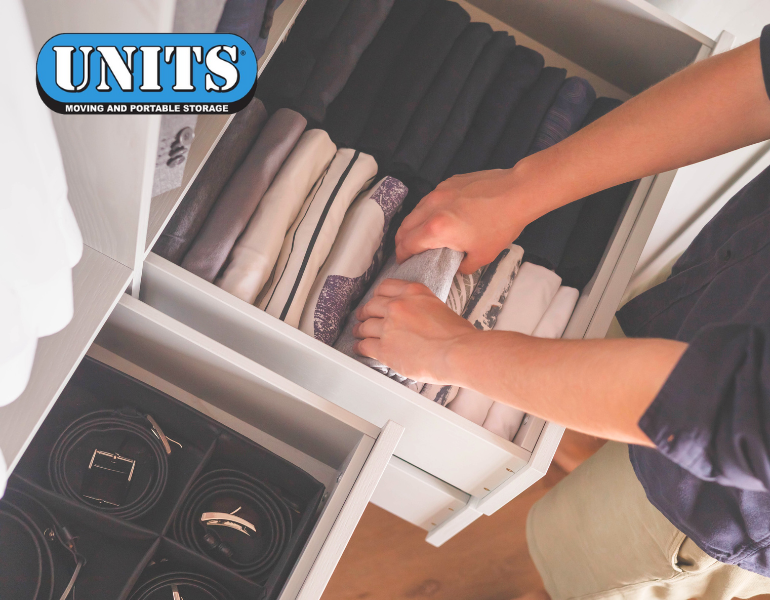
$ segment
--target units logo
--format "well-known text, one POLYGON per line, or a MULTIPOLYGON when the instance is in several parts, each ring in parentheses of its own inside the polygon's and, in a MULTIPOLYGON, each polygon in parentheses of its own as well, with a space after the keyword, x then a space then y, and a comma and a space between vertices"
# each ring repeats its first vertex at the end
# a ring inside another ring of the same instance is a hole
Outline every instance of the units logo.
POLYGON ((256 90, 258 60, 249 44, 236 34, 210 34, 60 34, 48 40, 39 53, 37 64, 37 82, 39 94, 49 108, 63 114, 115 114, 235 112, 247 105, 256 90))

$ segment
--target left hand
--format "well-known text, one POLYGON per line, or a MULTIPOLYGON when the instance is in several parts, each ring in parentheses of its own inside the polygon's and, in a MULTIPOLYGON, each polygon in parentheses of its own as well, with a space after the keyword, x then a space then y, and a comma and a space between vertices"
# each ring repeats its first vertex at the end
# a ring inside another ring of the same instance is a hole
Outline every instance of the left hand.
POLYGON ((443 303, 425 285, 398 280, 389 279, 382 282, 369 302, 357 311, 356 316, 360 322, 354 328, 354 335, 362 340, 356 344, 356 351, 360 354, 379 360, 400 374, 420 382, 447 384, 455 384, 449 358, 449 350, 464 338, 480 333, 469 322, 456 314, 443 303))

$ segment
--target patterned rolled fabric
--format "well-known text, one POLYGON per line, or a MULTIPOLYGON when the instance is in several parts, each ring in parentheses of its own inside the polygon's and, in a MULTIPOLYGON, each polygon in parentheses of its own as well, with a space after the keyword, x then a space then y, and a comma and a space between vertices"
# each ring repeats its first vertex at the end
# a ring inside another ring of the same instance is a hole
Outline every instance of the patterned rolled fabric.
POLYGON ((392 9, 372 42, 362 55, 344 87, 335 100, 329 105, 324 123, 325 128, 334 142, 343 147, 355 147, 362 133, 377 97, 388 75, 391 66, 398 56, 412 29, 420 20, 430 5, 430 0, 395 0, 392 9))
POLYGON ((352 307, 356 305, 383 263, 383 240, 393 215, 398 211, 408 191, 404 184, 392 177, 385 177, 370 190, 362 193, 351 206, 346 215, 330 253, 315 281, 302 314, 299 329, 328 345, 332 345, 337 339, 352 307))
POLYGON ((200 232, 182 261, 182 267, 211 282, 217 277, 237 239, 245 229, 267 189, 304 130, 307 121, 300 114, 287 109, 281 109, 272 115, 265 125, 256 141, 243 162, 230 179, 208 216, 200 232))
POLYGON ((495 79, 508 55, 515 46, 515 39, 504 32, 495 32, 490 40, 485 46, 456 101, 449 116, 438 137, 425 158, 419 170, 420 176, 434 186, 440 182, 452 159, 462 144, 485 94, 495 79))
POLYGON ((219 141, 186 194, 153 248, 153 252, 172 262, 179 264, 206 220, 208 214, 231 176, 244 160, 268 118, 267 112, 262 102, 255 97, 246 108, 236 114, 219 141))
MULTIPOLYGON (((530 151, 530 155, 556 144, 578 130, 585 119, 596 97, 595 91, 587 81, 578 77, 572 77, 565 81, 539 129, 530 151)), ((578 200, 550 212, 531 223, 526 227, 516 242, 525 249, 527 259, 553 270, 559 265, 569 238, 576 223, 584 200, 578 200)))
POLYGON ((347 210, 352 202, 363 188, 367 187, 377 172, 377 162, 370 156, 353 149, 339 149, 329 167, 306 200, 297 218, 285 238, 276 266, 273 283, 261 296, 259 303, 260 308, 291 325, 297 327, 310 290, 321 267, 328 256, 347 210))
MULTIPOLYGON (((427 287, 444 303, 447 298, 455 275, 465 254, 446 248, 424 251, 410 258, 400 265, 396 264, 395 254, 388 259, 379 275, 359 302, 356 309, 366 304, 373 296, 376 289, 383 280, 391 278, 420 283, 427 287)), ((405 378, 377 360, 357 354, 354 347, 357 340, 353 334, 353 328, 358 322, 354 311, 348 316, 345 326, 334 347, 341 352, 386 375, 406 384, 415 384, 413 380, 405 378)))
POLYGON ((457 38, 469 23, 469 14, 457 4, 446 0, 433 0, 428 11, 412 31, 399 56, 394 63, 375 104, 357 146, 373 155, 382 166, 389 163, 410 120, 457 38))
MULTIPOLYGON (((488 266, 476 285, 463 313, 463 317, 479 330, 486 331, 494 327, 501 309, 505 302, 512 284, 516 277, 523 255, 523 249, 516 245, 512 245, 500 253, 496 259, 488 266)), ((421 394, 443 405, 450 403, 456 396, 459 390, 458 386, 439 386, 431 384, 424 386, 421 394)))
POLYGON ((438 73, 414 114, 400 142, 393 161, 397 169, 413 174, 417 172, 440 133, 480 54, 492 35, 492 28, 487 23, 470 23, 456 41, 438 73))
POLYGON ((315 129, 304 133, 280 169, 256 210, 248 226, 235 245, 223 274, 216 282, 218 286, 252 305, 269 279, 280 253, 286 233, 292 225, 313 187, 332 161, 337 149, 323 130, 315 129))
POLYGON ((320 123, 325 119, 327 107, 337 96, 343 88, 363 53, 372 41, 391 10, 394 0, 351 0, 323 50, 316 60, 308 81, 297 104, 297 110, 313 122, 320 123))
POLYGON ((455 175, 478 171, 484 167, 500 139, 510 115, 515 107, 525 94, 536 82, 543 68, 545 58, 537 52, 522 46, 517 46, 506 60, 496 78, 484 97, 471 126, 461 146, 444 174, 444 178, 455 175))

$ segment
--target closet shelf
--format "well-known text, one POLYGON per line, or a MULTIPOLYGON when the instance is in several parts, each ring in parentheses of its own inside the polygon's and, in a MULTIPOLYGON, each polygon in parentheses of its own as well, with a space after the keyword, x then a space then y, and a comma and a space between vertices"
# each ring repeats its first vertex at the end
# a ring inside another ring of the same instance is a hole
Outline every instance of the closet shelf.
POLYGON ((29 384, 24 392, 15 402, 0 408, 0 447, 9 469, 13 470, 27 446, 62 390, 126 288, 133 274, 131 269, 88 246, 84 246, 83 256, 73 270, 74 315, 71 321, 62 331, 39 340, 29 384))

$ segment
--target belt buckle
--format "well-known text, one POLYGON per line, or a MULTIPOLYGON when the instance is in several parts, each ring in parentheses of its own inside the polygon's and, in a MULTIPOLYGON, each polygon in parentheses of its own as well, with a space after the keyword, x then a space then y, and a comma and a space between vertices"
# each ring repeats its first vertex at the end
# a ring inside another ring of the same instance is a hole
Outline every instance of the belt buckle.
POLYGON ((125 502, 136 466, 136 461, 118 454, 95 449, 81 487, 81 495, 85 498, 104 504, 119 507, 125 502))

